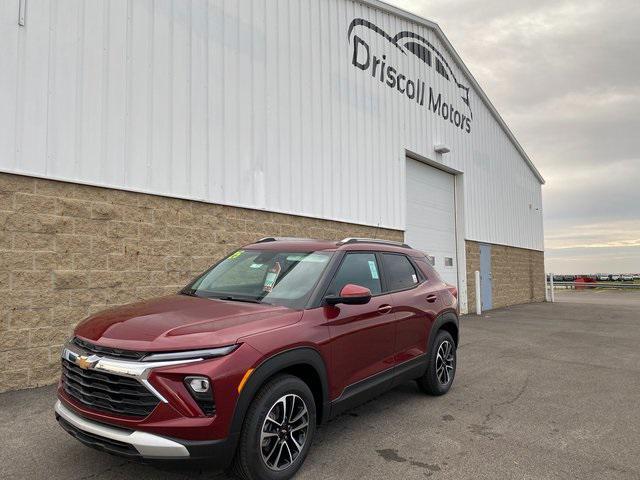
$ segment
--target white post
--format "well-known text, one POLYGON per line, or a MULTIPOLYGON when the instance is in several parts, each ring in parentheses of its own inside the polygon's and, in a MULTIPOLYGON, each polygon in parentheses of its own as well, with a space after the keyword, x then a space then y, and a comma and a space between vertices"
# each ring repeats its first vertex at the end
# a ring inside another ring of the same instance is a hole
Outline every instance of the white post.
POLYGON ((476 313, 477 315, 481 315, 482 311, 481 304, 481 292, 480 277, 480 273, 479 271, 475 271, 475 283, 476 305, 476 313))
POLYGON ((554 290, 554 274, 552 273, 549 274, 550 278, 550 293, 551 303, 554 303, 555 299, 554 290))
POLYGON ((545 302, 549 302, 550 301, 549 288, 549 276, 546 272, 544 275, 545 296, 545 302))

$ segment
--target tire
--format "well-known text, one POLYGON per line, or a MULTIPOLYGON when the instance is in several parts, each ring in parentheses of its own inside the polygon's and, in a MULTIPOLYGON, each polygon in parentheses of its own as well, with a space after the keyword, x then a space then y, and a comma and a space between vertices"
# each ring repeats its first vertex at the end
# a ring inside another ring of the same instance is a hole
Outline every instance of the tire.
POLYGON ((290 375, 279 375, 268 382, 259 390, 249 407, 242 429, 231 471, 235 476, 244 480, 284 480, 292 478, 304 462, 314 437, 316 424, 316 408, 313 395, 308 386, 297 377, 290 375), (284 428, 279 428, 278 423, 285 419, 290 420, 284 423, 284 428), (284 413, 285 407, 287 411, 286 417, 284 413), (307 426, 302 428, 306 420, 307 426))
POLYGON ((455 377, 457 359, 456 350, 456 345, 450 333, 444 330, 440 330, 437 334, 431 350, 429 354, 428 366, 426 371, 421 377, 416 380, 421 390, 430 395, 437 396, 446 394, 450 389, 455 377), (443 364, 442 358, 443 354, 446 360, 443 364))

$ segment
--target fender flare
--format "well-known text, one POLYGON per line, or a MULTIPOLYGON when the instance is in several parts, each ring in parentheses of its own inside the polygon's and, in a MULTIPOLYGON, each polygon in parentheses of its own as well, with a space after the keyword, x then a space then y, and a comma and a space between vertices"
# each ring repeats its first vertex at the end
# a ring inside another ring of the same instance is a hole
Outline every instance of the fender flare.
POLYGON ((259 390, 269 378, 289 367, 301 365, 313 368, 320 380, 322 404, 317 407, 322 409, 322 417, 326 419, 329 407, 328 396, 329 390, 328 386, 327 371, 324 360, 318 351, 310 347, 298 347, 274 355, 261 362, 249 377, 237 401, 230 427, 229 437, 235 443, 239 437, 247 411, 252 401, 259 390))
POLYGON ((457 338, 453 338, 456 342, 456 346, 459 345, 459 320, 457 314, 453 312, 449 311, 442 314, 435 319, 432 325, 429 333, 428 346, 428 351, 430 352, 433 346, 433 342, 435 339, 435 333, 439 331, 443 326, 447 324, 451 324, 454 326, 457 333, 457 338))

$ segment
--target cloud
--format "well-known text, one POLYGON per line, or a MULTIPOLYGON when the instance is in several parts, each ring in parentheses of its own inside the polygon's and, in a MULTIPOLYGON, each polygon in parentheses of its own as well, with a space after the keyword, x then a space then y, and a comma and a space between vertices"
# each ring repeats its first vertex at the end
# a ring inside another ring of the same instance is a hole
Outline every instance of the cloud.
POLYGON ((632 247, 605 247, 595 250, 587 248, 580 248, 564 250, 547 249, 545 256, 545 261, 548 272, 563 274, 627 273, 640 273, 640 257, 638 253, 638 246, 632 247))
POLYGON ((640 220, 615 221, 614 222, 581 224, 561 229, 557 229, 552 233, 548 234, 546 238, 546 244, 547 250, 592 249, 602 248, 625 247, 636 247, 640 246, 640 220))
POLYGON ((392 3, 438 23, 514 132, 547 181, 543 191, 544 203, 547 265, 556 271, 640 271, 640 68, 640 3, 636 0, 539 0, 535 2, 528 0, 387 0, 392 3))
POLYGON ((549 187, 544 189, 544 206, 545 218, 548 227, 559 228, 563 225, 581 224, 617 220, 640 219, 640 161, 635 159, 614 161, 604 157, 598 165, 577 167, 573 165, 568 167, 561 166, 555 169, 555 173, 547 178, 549 187))

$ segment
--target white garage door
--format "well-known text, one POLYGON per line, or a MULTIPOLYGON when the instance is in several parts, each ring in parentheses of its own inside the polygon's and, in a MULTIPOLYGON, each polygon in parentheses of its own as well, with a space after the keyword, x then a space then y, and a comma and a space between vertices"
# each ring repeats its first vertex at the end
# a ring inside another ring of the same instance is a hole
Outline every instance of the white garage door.
POLYGON ((457 286, 456 232, 455 227, 455 189, 454 176, 450 174, 409 158, 406 167, 407 205, 406 230, 405 241, 414 248, 421 250, 432 257, 435 268, 447 283, 457 286))

